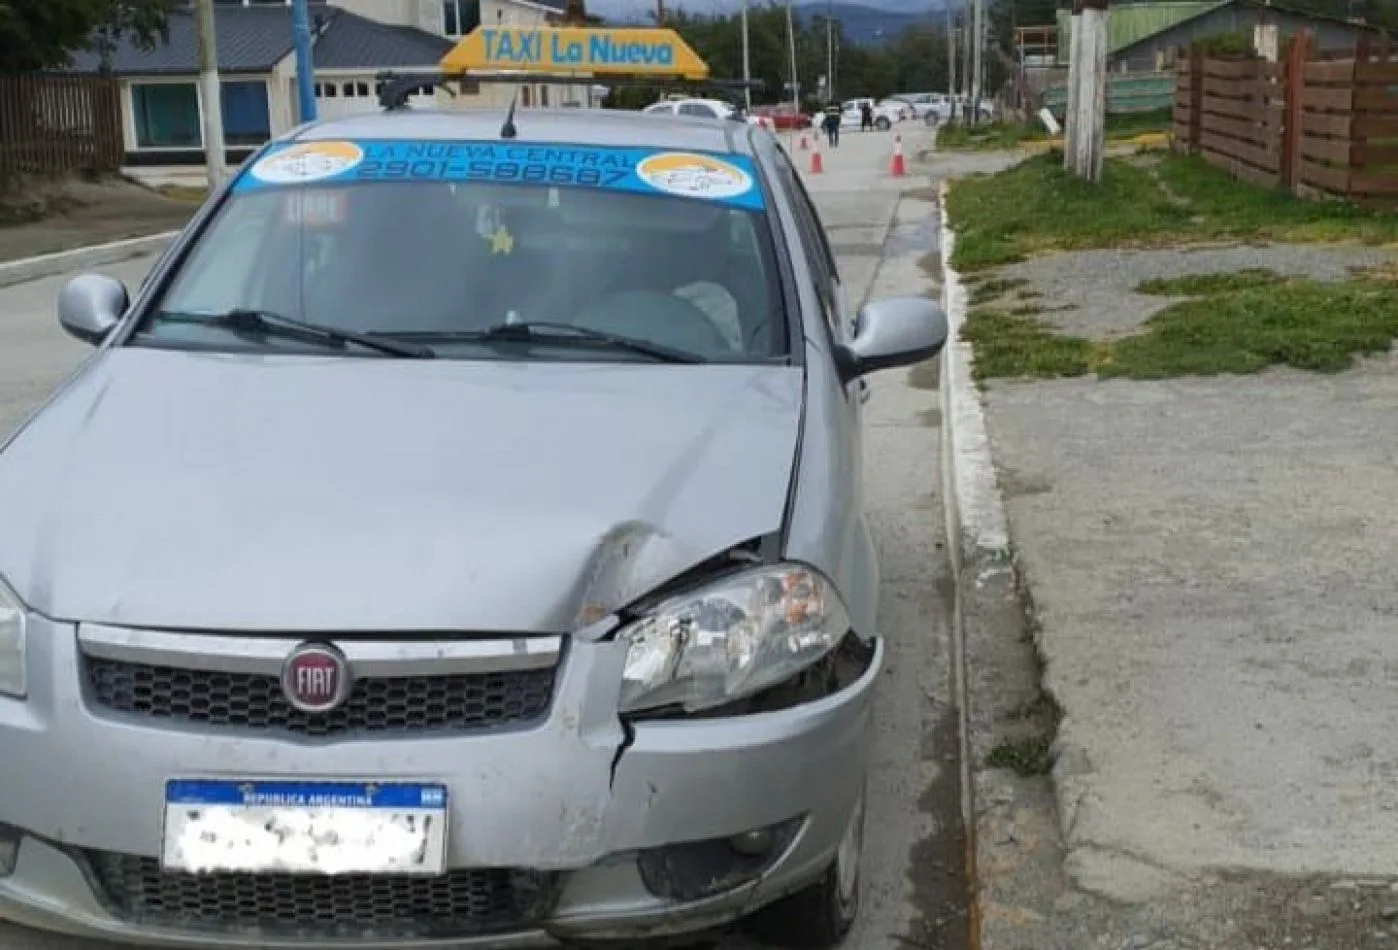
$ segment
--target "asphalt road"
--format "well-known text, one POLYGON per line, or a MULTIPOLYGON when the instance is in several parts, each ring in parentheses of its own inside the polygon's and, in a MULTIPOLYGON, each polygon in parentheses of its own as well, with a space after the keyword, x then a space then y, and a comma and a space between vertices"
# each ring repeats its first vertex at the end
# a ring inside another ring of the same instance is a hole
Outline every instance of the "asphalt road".
MULTIPOLYGON (((963 843, 960 833, 955 719, 951 702, 948 637, 951 579, 944 545, 937 463, 939 430, 935 364, 892 371, 876 376, 866 416, 866 488, 883 570, 881 625, 889 643, 889 663, 876 708, 870 810, 865 853, 863 917, 846 945, 852 950, 959 950, 965 946, 963 843)), ((930 204, 900 197, 904 190, 926 187, 926 179, 888 177, 892 135, 853 132, 842 136, 840 147, 825 154, 825 172, 806 179, 835 247, 851 304, 871 296, 928 293, 932 281, 916 264, 931 248, 930 204)), ((0 440, 19 424, 90 351, 58 330, 52 304, 67 275, 0 289, 0 440)), ((48 936, 0 924, 0 948, 7 950, 99 950, 100 944, 48 936)), ((100 269, 135 286, 151 263, 149 257, 100 269)), ((904 149, 911 163, 921 129, 909 132, 904 149)), ((810 154, 793 146, 792 154, 806 171, 810 154)), ((738 941, 723 941, 721 950, 738 950, 738 941)))

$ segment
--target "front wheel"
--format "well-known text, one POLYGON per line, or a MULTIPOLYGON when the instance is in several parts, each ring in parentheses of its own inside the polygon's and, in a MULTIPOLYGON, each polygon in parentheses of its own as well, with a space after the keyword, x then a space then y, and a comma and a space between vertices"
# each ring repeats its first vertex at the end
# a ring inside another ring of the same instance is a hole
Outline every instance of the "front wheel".
POLYGON ((886 131, 891 128, 891 121, 885 117, 880 117, 875 121, 876 128, 880 131, 886 131))
POLYGON ((853 927, 860 909, 861 872, 865 808, 865 796, 862 792, 833 861, 818 881, 803 890, 761 909, 743 922, 743 928, 749 937, 764 944, 784 950, 832 950, 840 945, 853 927))

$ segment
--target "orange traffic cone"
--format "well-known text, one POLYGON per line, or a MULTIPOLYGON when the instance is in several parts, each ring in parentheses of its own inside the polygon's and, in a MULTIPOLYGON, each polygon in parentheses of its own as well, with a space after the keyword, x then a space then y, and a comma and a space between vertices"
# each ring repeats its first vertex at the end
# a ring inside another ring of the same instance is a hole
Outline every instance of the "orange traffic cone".
POLYGON ((808 140, 806 133, 803 132, 800 137, 799 144, 800 150, 808 150, 810 146, 808 140))
POLYGON ((823 165, 821 152, 818 141, 817 141, 811 152, 810 169, 810 174, 818 174, 823 172, 823 165))
POLYGON ((894 177, 903 177, 906 173, 905 159, 903 153, 901 139, 901 135, 895 135, 894 149, 891 161, 890 174, 894 177))

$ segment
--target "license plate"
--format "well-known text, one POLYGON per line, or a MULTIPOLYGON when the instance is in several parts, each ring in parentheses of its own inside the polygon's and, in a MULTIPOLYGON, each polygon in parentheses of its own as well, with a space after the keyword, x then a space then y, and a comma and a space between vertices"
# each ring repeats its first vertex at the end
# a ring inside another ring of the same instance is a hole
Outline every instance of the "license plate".
POLYGON ((392 783, 310 783, 177 780, 167 782, 162 863, 166 871, 201 873, 218 872, 332 874, 362 873, 439 875, 446 871, 447 790, 444 785, 392 783))

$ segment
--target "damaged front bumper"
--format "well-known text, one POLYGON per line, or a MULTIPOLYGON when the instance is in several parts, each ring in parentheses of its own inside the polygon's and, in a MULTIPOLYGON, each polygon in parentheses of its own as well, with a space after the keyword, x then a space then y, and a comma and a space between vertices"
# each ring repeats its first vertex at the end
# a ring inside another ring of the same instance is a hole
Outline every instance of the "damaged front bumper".
POLYGON ((831 862, 863 788, 870 700, 884 657, 880 642, 859 678, 832 695, 785 709, 744 716, 640 722, 624 728, 615 711, 626 647, 583 631, 570 641, 558 669, 552 704, 537 723, 454 735, 307 740, 116 716, 94 704, 83 677, 83 649, 74 626, 37 621, 30 637, 31 696, 25 701, 0 700, 0 917, 41 929, 155 946, 302 948, 506 947, 686 934, 729 922, 813 882, 831 862), (296 899, 249 874, 236 882, 175 880, 159 871, 165 781, 176 778, 441 782, 450 789, 448 861, 452 883, 425 884, 394 879, 341 881, 319 877, 296 899), (487 932, 432 922, 446 905, 497 894, 469 876, 489 873, 532 882, 540 895, 531 912, 512 924, 493 924, 487 932), (361 887, 366 899, 418 903, 414 919, 381 923, 325 918, 349 887, 361 887), (141 899, 113 901, 112 874, 141 899), (265 919, 247 915, 248 901, 267 900, 265 919))

